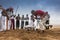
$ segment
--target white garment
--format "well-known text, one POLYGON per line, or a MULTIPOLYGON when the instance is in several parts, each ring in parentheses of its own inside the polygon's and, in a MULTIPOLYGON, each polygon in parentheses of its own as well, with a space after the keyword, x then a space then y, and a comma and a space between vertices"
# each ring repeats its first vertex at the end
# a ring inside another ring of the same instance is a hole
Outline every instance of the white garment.
POLYGON ((37 16, 37 19, 40 19, 40 16, 37 16))
POLYGON ((6 30, 6 19, 7 17, 6 16, 2 16, 2 21, 1 19, 2 27, 2 31, 5 30, 6 30))
POLYGON ((44 27, 43 22, 39 22, 41 23, 39 25, 41 30, 45 30, 45 25, 44 27))
MULTIPOLYGON (((45 28, 42 21, 41 21, 37 24, 39 25, 36 25, 35 29, 45 30, 45 28)), ((37 22, 37 21, 36 20, 36 22, 37 22)))
POLYGON ((10 19, 14 19, 13 15, 10 19))
POLYGON ((49 20, 48 16, 46 14, 45 19, 45 20, 49 20))
POLYGON ((34 23, 31 19, 29 25, 24 26, 24 28, 26 28, 31 27, 29 28, 34 28, 34 23))
POLYGON ((30 26, 33 27, 34 25, 34 23, 31 19, 30 24, 30 26))
POLYGON ((2 26, 1 19, 2 19, 0 15, 0 31, 2 31, 2 26))
POLYGON ((13 13, 9 11, 7 11, 9 18, 12 14, 13 16, 13 13))
POLYGON ((45 23, 48 19, 49 21, 49 15, 47 15, 41 20, 45 26, 49 26, 50 25, 45 23))
POLYGON ((8 30, 10 30, 11 24, 11 20, 9 18, 8 23, 8 30))

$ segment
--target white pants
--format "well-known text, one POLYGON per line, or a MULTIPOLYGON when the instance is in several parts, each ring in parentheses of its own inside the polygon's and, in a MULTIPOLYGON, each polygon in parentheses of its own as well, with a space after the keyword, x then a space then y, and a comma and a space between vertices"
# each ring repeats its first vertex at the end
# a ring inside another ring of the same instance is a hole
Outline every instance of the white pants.
POLYGON ((8 20, 8 30, 10 30, 11 24, 11 20, 8 20))
POLYGON ((39 23, 36 21, 37 26, 36 24, 35 27, 35 31, 36 29, 45 30, 45 26, 44 26, 42 21, 39 21, 39 23), (37 23, 38 23, 38 24, 37 24, 37 23))
POLYGON ((29 26, 34 27, 34 23, 31 19, 30 24, 31 25, 29 26))
POLYGON ((0 31, 2 31, 2 25, 1 21, 3 20, 1 20, 2 18, 1 16, 0 19, 0 31))
POLYGON ((1 19, 2 27, 2 31, 5 30, 6 30, 6 19, 7 17, 6 16, 2 16, 2 21, 1 19))

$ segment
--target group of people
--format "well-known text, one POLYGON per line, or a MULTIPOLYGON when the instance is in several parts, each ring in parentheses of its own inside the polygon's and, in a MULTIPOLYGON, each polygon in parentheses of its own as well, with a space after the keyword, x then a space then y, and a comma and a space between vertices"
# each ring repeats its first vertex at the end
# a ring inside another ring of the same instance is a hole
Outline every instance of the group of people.
POLYGON ((7 9, 2 9, 0 20, 0 25, 1 23, 0 27, 0 31, 13 29, 17 29, 15 28, 19 29, 21 23, 21 29, 25 28, 24 27, 24 20, 25 20, 30 20, 30 24, 29 21, 26 21, 25 26, 26 27, 27 26, 27 28, 28 28, 27 24, 28 25, 30 26, 28 27, 34 27, 35 30, 39 29, 43 31, 46 29, 49 29, 49 22, 50 14, 49 16, 48 12, 44 12, 44 13, 45 14, 41 15, 37 14, 39 15, 35 14, 37 12, 33 10, 32 9, 31 14, 32 14, 29 19, 28 14, 27 14, 25 19, 23 14, 21 18, 19 14, 17 15, 19 16, 14 15, 13 12, 13 8, 9 8, 7 9))
MULTIPOLYGON (((22 15, 22 17, 20 17, 19 13, 17 16, 13 14, 13 8, 8 8, 8 9, 2 9, 2 11, 1 11, 1 15, 0 15, 0 31, 4 31, 4 30, 10 30, 10 29, 13 29, 14 30, 14 29, 19 29, 19 26, 20 28, 23 29, 24 26, 24 20, 29 20, 28 14, 26 15, 26 17, 24 17, 24 15, 22 15), (21 24, 21 25, 20 24, 21 24), (21 26, 21 27, 20 27, 21 26)), ((28 25, 29 23, 28 21, 26 21, 26 24, 25 25, 28 25)))
POLYGON ((45 29, 50 29, 48 28, 52 26, 49 25, 50 15, 49 16, 48 12, 43 12, 40 10, 35 11, 34 9, 33 11, 32 9, 31 14, 32 12, 31 19, 35 27, 35 30, 39 29, 43 31, 43 33, 45 29), (36 13, 37 13, 37 14, 36 15, 36 13))

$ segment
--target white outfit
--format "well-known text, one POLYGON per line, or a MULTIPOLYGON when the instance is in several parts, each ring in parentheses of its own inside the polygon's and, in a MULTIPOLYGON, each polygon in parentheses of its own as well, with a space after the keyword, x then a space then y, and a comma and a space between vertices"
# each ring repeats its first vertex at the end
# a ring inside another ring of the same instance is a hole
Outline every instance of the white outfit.
POLYGON ((29 25, 24 26, 24 30, 26 28, 34 28, 34 22, 30 19, 29 25))
POLYGON ((44 20, 42 20, 45 26, 49 26, 50 25, 45 23, 48 19, 49 21, 49 15, 47 15, 42 19, 44 20))
POLYGON ((37 16, 37 27, 40 21, 40 16, 37 16))
MULTIPOLYGON (((13 19, 14 19, 14 24, 16 30, 16 21, 14 16, 13 15, 10 19, 10 20, 13 19)), ((11 24, 12 24, 12 23, 11 22, 11 24)))
POLYGON ((30 24, 33 28, 34 24, 34 23, 31 19, 30 24))
POLYGON ((1 28, 2 30, 2 25, 1 21, 2 17, 1 19, 1 14, 2 10, 0 10, 0 31, 2 31, 1 28))
MULTIPOLYGON (((36 29, 45 30, 45 28, 42 21, 40 20, 40 22, 38 23, 38 25, 36 25, 36 27, 35 27, 35 31, 36 29)), ((37 22, 37 21, 36 21, 37 22)), ((37 23, 36 23, 37 24, 37 23)))
POLYGON ((8 23, 8 30, 10 30, 11 24, 11 20, 9 18, 8 23))
POLYGON ((1 21, 2 17, 0 15, 0 31, 2 31, 2 22, 1 21))
POLYGON ((39 25, 41 30, 45 30, 45 25, 44 27, 42 20, 39 25))
POLYGON ((34 26, 36 26, 35 29, 36 31, 36 29, 45 30, 45 28, 43 24, 43 20, 42 22, 40 18, 39 20, 40 16, 37 16, 37 17, 36 21, 37 19, 36 24, 38 24, 34 26))
POLYGON ((2 21, 1 19, 2 27, 2 31, 5 30, 6 30, 6 19, 7 17, 6 16, 2 16, 2 21))
POLYGON ((12 14, 13 16, 13 13, 9 11, 7 11, 9 18, 12 14))

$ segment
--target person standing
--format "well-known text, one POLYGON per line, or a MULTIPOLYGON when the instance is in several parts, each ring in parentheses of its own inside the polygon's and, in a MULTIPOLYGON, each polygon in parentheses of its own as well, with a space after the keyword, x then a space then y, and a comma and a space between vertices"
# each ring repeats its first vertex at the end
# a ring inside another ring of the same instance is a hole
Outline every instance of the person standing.
POLYGON ((14 31, 15 27, 15 23, 14 16, 13 14, 10 19, 11 21, 11 25, 10 29, 13 29, 14 31))
POLYGON ((40 19, 40 15, 37 15, 36 17, 37 23, 37 27, 39 25, 40 19))
POLYGON ((44 16, 45 20, 45 25, 46 29, 49 29, 49 20, 50 16, 47 11, 46 13, 45 11, 45 18, 44 16))
POLYGON ((34 24, 35 20, 35 16, 33 15, 31 15, 30 24, 30 25, 33 29, 34 31, 35 25, 34 24))
POLYGON ((6 9, 8 17, 9 17, 9 19, 7 23, 8 25, 7 29, 10 30, 11 24, 11 20, 10 19, 13 14, 13 8, 10 7, 6 9))
POLYGON ((16 28, 19 28, 20 26, 20 17, 18 13, 18 16, 16 18, 16 28))
POLYGON ((1 19, 2 13, 1 15, 2 10, 2 6, 0 4, 0 31, 2 31, 2 25, 1 21, 2 17, 1 19))
MULTIPOLYGON (((25 19, 28 20, 29 20, 28 14, 27 14, 25 19)), ((26 20, 25 25, 28 25, 29 23, 29 21, 27 21, 26 20)))
POLYGON ((31 16, 31 20, 33 27, 34 25, 35 17, 34 13, 35 15, 35 10, 32 10, 31 13, 32 14, 31 16))
POLYGON ((8 24, 8 20, 9 18, 5 9, 3 9, 1 18, 3 19, 1 19, 2 25, 2 30, 7 30, 8 24))
POLYGON ((24 15, 22 15, 21 22, 21 29, 23 29, 24 25, 24 15))

